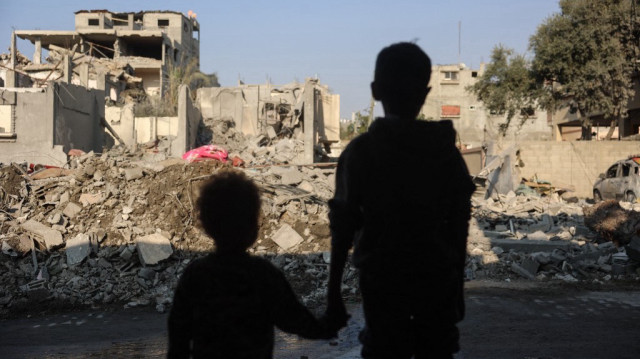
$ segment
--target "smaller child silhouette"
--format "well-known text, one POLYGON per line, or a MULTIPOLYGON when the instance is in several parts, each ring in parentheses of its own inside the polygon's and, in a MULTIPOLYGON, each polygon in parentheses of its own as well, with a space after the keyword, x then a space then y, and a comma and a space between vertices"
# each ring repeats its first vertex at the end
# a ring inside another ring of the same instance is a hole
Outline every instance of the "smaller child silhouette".
POLYGON ((169 343, 168 358, 249 358, 253 359, 272 358, 274 343, 274 326, 284 331, 312 339, 327 339, 335 336, 300 303, 282 272, 265 259, 249 255, 246 251, 257 239, 260 202, 259 190, 256 185, 242 173, 237 171, 221 171, 204 184, 197 204, 201 223, 205 231, 216 242, 216 249, 205 257, 194 261, 185 269, 176 289, 168 321, 169 343))

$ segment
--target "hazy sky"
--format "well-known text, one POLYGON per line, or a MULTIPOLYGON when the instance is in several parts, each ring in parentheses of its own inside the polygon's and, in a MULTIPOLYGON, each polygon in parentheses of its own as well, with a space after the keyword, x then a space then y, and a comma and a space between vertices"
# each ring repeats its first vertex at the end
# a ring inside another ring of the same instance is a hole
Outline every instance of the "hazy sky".
MULTIPOLYGON (((326 0, 320 1, 288 0, 255 1, 237 0, 166 1, 162 0, 94 0, 72 1, 0 0, 0 52, 6 52, 10 44, 10 30, 74 30, 74 12, 78 10, 105 9, 113 11, 170 10, 186 13, 189 9, 195 12, 201 28, 200 36, 201 70, 207 73, 217 72, 222 86, 235 86, 239 78, 246 83, 264 83, 268 77, 273 84, 281 84, 316 76, 334 92, 341 95, 341 117, 350 117, 351 112, 366 109, 370 100, 369 84, 372 79, 375 57, 381 48, 397 41, 416 41, 430 56, 434 64, 450 64, 458 62, 458 23, 461 22, 461 48, 460 61, 475 69, 483 61, 488 61, 493 47, 500 42, 522 54, 527 52, 528 40, 542 21, 558 9, 557 0, 397 0, 393 1, 367 0, 326 0)), ((33 54, 33 47, 28 41, 20 40, 18 46, 30 58, 33 54)))

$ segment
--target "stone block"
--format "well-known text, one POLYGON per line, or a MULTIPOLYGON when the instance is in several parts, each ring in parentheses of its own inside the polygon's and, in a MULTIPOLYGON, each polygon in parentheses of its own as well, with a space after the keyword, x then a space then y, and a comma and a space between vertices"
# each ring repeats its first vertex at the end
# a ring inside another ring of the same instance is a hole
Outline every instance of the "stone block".
POLYGON ((71 266, 76 265, 80 263, 89 255, 91 251, 91 247, 90 240, 89 236, 85 234, 79 234, 72 239, 66 241, 65 252, 67 260, 67 265, 71 266))
POLYGON ((301 183, 303 179, 303 176, 301 172, 296 168, 292 168, 287 171, 280 174, 281 178, 281 183, 285 185, 295 185, 301 183))
POLYGON ((21 225, 22 229, 32 234, 38 242, 43 243, 47 250, 50 250, 59 246, 63 245, 63 240, 62 235, 60 232, 34 220, 29 220, 21 225))
POLYGON ((280 228, 272 237, 273 241, 284 250, 288 250, 303 242, 303 238, 289 225, 285 223, 280 228))
POLYGON ((67 217, 71 219, 75 218, 81 210, 82 208, 77 204, 73 202, 69 202, 63 211, 63 214, 67 217))
POLYGON ((80 196, 79 200, 83 207, 87 207, 87 206, 95 204, 100 203, 104 201, 104 197, 102 193, 96 193, 92 194, 88 193, 84 193, 80 196))
POLYGON ((137 251, 141 262, 145 265, 154 265, 163 260, 168 258, 173 252, 171 245, 170 240, 158 233, 154 233, 152 234, 136 238, 135 242, 137 246, 137 251))
POLYGON ((297 187, 298 188, 308 192, 313 193, 315 192, 315 187, 309 182, 305 180, 306 181, 302 181, 297 187))
POLYGON ((125 180, 129 181, 141 178, 143 177, 143 173, 142 168, 136 167, 132 168, 128 168, 124 170, 125 180))

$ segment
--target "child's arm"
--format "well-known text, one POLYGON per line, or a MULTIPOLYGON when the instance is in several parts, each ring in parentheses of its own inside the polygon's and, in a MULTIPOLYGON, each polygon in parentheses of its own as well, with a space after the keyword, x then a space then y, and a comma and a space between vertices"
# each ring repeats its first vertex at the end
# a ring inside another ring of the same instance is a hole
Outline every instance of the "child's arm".
POLYGON ((192 314, 189 307, 186 285, 188 278, 188 271, 185 271, 177 286, 168 320, 169 345, 167 358, 171 359, 186 358, 190 358, 190 342, 192 337, 191 333, 192 325, 192 314))
POLYGON ((329 339, 336 336, 336 332, 330 330, 320 321, 299 301, 285 277, 280 271, 274 268, 275 273, 273 283, 275 291, 275 295, 273 299, 274 303, 274 308, 273 317, 275 325, 281 330, 289 333, 296 334, 302 337, 310 339, 329 339))

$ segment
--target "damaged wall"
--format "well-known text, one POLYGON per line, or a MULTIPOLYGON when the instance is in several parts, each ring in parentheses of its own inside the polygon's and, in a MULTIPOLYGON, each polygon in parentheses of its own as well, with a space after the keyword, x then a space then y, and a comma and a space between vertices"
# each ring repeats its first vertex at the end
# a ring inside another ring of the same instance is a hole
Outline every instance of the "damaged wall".
MULTIPOLYGON (((274 127, 276 132, 283 133, 290 131, 299 126, 299 120, 303 117, 304 93, 305 84, 293 83, 277 87, 271 84, 259 85, 241 85, 237 87, 225 87, 203 88, 199 89, 196 102, 202 113, 205 123, 210 120, 233 119, 236 128, 246 135, 254 135, 267 134, 267 127, 274 127)), ((312 84, 315 94, 314 118, 318 140, 322 142, 339 142, 339 119, 340 99, 338 94, 330 94, 327 87, 319 84, 317 80, 306 80, 312 84)))
POLYGON ((178 116, 166 117, 134 117, 133 105, 126 105, 122 107, 110 106, 106 108, 106 120, 127 146, 131 147, 160 139, 166 141, 169 148, 169 156, 180 157, 187 151, 195 147, 198 130, 202 117, 193 102, 188 87, 184 85, 180 89, 178 103, 178 116))
POLYGON ((179 90, 178 107, 178 127, 177 138, 173 141, 170 153, 172 157, 180 157, 186 152, 194 148, 197 138, 199 125, 202 120, 201 113, 195 106, 192 101, 189 88, 185 85, 181 85, 179 90))
POLYGON ((9 105, 14 107, 13 121, 15 128, 0 137, 0 162, 6 163, 13 162, 26 162, 56 165, 63 165, 67 160, 66 152, 73 148, 89 151, 100 151, 104 142, 104 129, 99 123, 104 114, 104 92, 97 90, 88 90, 82 87, 60 83, 56 83, 45 89, 21 89, 3 90, 0 99, 0 105, 9 105))
POLYGON ((592 197, 593 184, 598 178, 599 174, 605 172, 607 168, 617 161, 640 152, 640 147, 637 142, 576 141, 569 142, 534 141, 518 142, 520 149, 520 159, 523 166, 520 168, 521 176, 528 179, 536 175, 541 180, 550 181, 554 187, 574 186, 576 196, 592 197))

